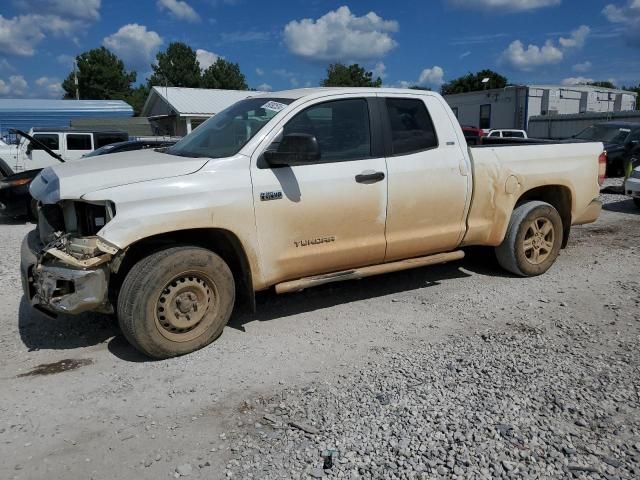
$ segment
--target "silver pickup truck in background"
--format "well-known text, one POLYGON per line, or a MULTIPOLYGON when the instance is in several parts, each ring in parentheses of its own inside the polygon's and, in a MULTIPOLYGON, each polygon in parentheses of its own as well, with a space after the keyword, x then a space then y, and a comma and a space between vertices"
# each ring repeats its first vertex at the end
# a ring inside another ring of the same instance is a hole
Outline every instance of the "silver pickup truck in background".
POLYGON ((595 221, 600 213, 599 186, 604 178, 606 159, 602 143, 467 146, 461 128, 447 103, 434 92, 381 88, 322 88, 276 92, 250 97, 219 113, 168 150, 115 155, 107 161, 90 159, 47 168, 32 182, 31 193, 39 202, 39 226, 25 238, 22 248, 22 275, 25 295, 34 306, 50 313, 116 312, 124 335, 137 348, 154 359, 183 354, 205 346, 220 335, 237 301, 254 307, 254 292, 274 287, 278 293, 296 291, 316 285, 462 259, 462 247, 474 245, 494 246, 500 265, 517 276, 539 275, 549 269, 568 240, 571 226, 595 221))

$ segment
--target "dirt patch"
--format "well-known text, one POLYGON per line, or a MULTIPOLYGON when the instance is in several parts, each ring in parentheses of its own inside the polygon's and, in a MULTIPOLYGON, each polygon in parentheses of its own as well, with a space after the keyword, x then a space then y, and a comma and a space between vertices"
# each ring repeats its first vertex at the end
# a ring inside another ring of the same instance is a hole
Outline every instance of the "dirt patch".
POLYGON ((65 359, 53 363, 41 364, 33 368, 31 371, 18 375, 17 378, 33 376, 39 376, 50 375, 77 369, 89 365, 93 363, 93 360, 89 359, 65 359))

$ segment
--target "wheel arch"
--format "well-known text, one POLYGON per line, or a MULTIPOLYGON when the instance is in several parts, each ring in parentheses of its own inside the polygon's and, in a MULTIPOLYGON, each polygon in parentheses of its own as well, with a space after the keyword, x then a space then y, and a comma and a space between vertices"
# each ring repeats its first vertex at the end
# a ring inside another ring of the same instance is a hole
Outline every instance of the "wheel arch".
POLYGON ((240 300, 239 304, 247 305, 252 313, 256 310, 255 298, 251 265, 240 239, 232 231, 216 228, 199 228, 167 232, 155 235, 139 240, 128 247, 116 272, 112 274, 109 285, 113 305, 117 304, 116 298, 126 275, 139 260, 155 252, 171 246, 182 245, 196 246, 210 250, 218 255, 227 263, 234 277, 236 285, 236 297, 240 300))
POLYGON ((569 187, 561 185, 546 185, 533 188, 523 193, 516 202, 514 209, 526 202, 536 200, 548 203, 554 207, 558 212, 561 218, 563 226, 563 239, 561 247, 565 248, 568 242, 572 222, 573 196, 569 187))

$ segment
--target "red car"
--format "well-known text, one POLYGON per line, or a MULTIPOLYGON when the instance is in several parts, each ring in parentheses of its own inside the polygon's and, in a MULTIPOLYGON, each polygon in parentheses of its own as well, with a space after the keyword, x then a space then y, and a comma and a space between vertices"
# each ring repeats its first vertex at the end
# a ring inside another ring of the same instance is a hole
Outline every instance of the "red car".
POLYGON ((469 145, 476 145, 480 143, 480 137, 486 136, 483 130, 479 128, 472 126, 462 126, 463 133, 469 145))

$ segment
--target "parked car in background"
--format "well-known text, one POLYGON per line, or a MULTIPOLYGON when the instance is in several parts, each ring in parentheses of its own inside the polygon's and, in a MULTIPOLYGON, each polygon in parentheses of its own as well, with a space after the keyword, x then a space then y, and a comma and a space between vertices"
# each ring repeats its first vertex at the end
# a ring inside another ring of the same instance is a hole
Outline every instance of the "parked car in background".
POLYGON ((462 130, 466 140, 469 145, 478 145, 481 141, 481 137, 485 136, 485 131, 477 127, 471 126, 462 126, 462 130))
MULTIPOLYGON (((32 180, 39 174, 42 169, 33 169, 6 176, 0 180, 0 214, 11 217, 18 217, 27 216, 33 219, 37 219, 37 205, 33 200, 29 192, 29 187, 32 180)), ((90 157, 144 149, 168 147, 176 143, 176 140, 137 140, 127 141, 106 145, 85 155, 85 158, 90 157)), ((3 166, 0 162, 0 172, 3 166)))
POLYGON ((123 131, 93 131, 73 129, 57 129, 33 128, 27 133, 17 131, 20 136, 19 144, 13 145, 0 146, 0 157, 11 169, 15 173, 42 168, 57 164, 58 160, 50 155, 45 149, 43 145, 55 153, 64 161, 72 161, 80 159, 84 155, 96 149, 109 144, 128 140, 128 134, 123 131))
POLYGON ((573 137, 573 139, 588 141, 602 141, 608 154, 607 176, 622 176, 626 169, 628 175, 630 171, 629 167, 632 157, 640 155, 640 123, 624 122, 606 122, 593 125, 585 129, 573 137))
POLYGON ((488 137, 511 138, 524 138, 524 139, 528 138, 527 132, 523 130, 511 129, 494 129, 489 131, 487 135, 488 137))
POLYGON ((632 198, 636 206, 640 209, 640 166, 638 166, 632 170, 629 176, 625 181, 624 188, 625 193, 632 198))

